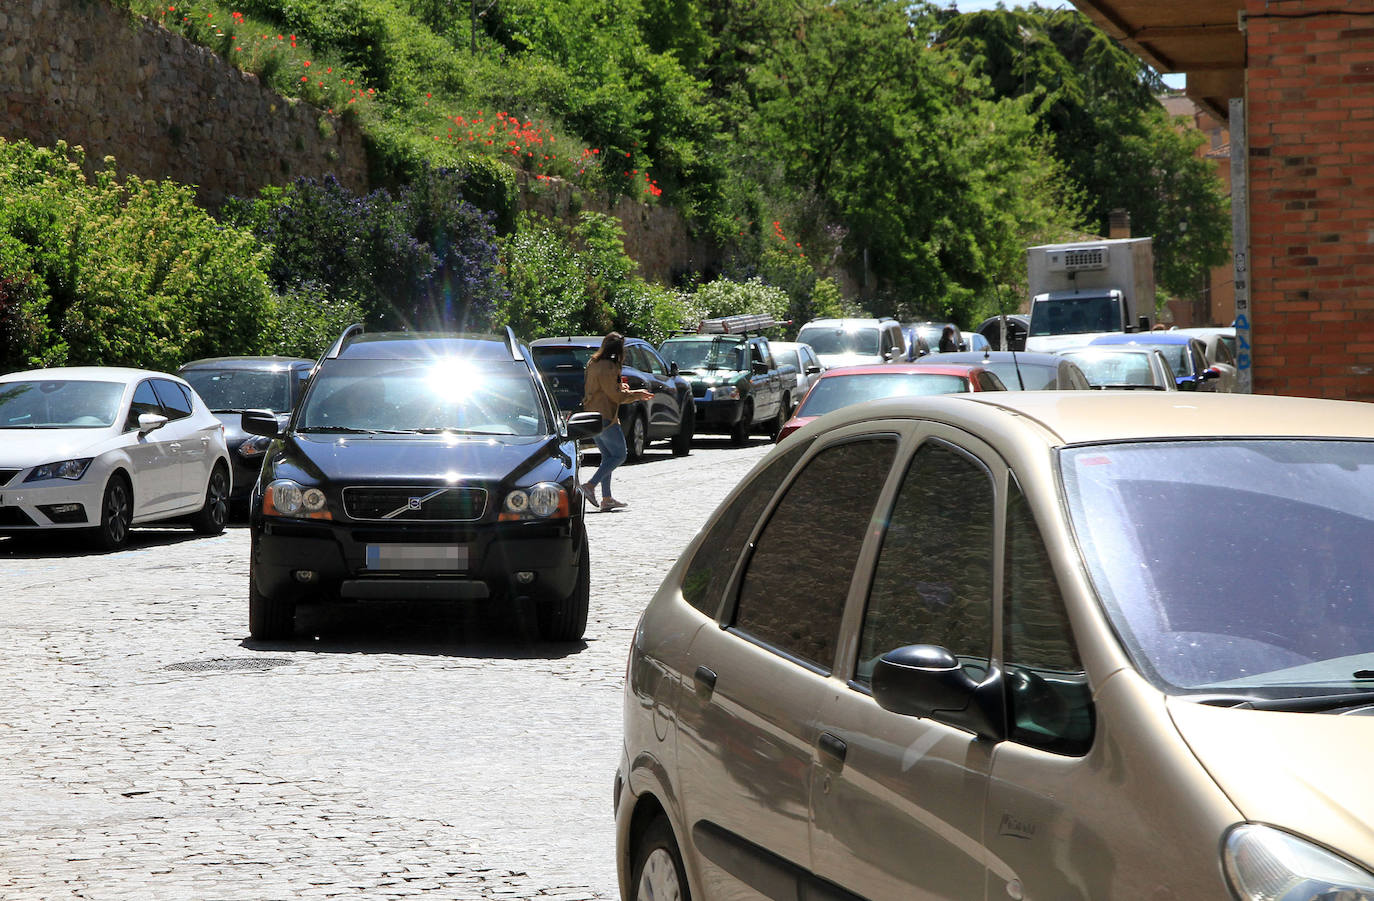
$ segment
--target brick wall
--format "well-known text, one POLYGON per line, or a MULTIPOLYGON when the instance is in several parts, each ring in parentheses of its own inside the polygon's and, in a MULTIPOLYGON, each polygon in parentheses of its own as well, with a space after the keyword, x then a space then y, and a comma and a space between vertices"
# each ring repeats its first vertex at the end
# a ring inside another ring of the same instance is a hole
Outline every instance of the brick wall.
POLYGON ((1367 400, 1374 400, 1374 16, 1367 1, 1356 5, 1345 0, 1246 0, 1251 259, 1255 392, 1367 400))

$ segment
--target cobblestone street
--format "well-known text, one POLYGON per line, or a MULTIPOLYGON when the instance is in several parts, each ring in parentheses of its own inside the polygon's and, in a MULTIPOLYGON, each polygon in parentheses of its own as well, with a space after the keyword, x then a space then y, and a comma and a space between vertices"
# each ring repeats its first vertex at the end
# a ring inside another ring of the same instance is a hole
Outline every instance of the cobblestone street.
POLYGON ((741 450, 710 436, 685 459, 656 445, 645 462, 617 470, 615 493, 630 509, 588 516, 593 559, 591 613, 585 645, 557 646, 525 639, 518 620, 473 615, 462 609, 400 604, 302 610, 294 642, 257 644, 247 641, 248 531, 241 522, 209 540, 184 529, 136 529, 130 550, 93 554, 65 538, 43 543, 0 538, 0 899, 108 899, 527 898, 616 898, 611 789, 620 743, 622 677, 628 645, 640 611, 668 568, 722 497, 771 446, 759 438, 741 450))

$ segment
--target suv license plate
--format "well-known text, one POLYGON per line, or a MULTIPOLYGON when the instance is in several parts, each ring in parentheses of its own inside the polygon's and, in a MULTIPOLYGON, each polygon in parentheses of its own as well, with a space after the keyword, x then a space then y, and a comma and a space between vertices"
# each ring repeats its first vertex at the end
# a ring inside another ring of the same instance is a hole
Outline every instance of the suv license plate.
POLYGON ((415 545, 393 544, 368 544, 366 548, 366 568, 376 570, 432 570, 459 571, 468 569, 468 548, 463 545, 415 545))

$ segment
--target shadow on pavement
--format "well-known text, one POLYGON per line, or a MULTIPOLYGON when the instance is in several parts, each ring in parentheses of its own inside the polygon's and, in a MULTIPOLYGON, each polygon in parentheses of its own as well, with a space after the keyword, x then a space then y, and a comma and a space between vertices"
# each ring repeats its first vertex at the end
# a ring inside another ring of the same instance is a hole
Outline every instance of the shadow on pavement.
POLYGON ((303 605, 297 609, 295 637, 284 641, 257 641, 247 637, 240 645, 249 650, 277 653, 294 651, 348 654, 398 654, 489 659, 562 659, 588 650, 587 642, 545 642, 538 637, 531 610, 524 615, 498 610, 485 610, 472 605, 455 606, 425 602, 382 602, 303 605))
POLYGON ((105 551, 97 548, 75 530, 56 530, 16 535, 0 538, 0 558, 24 559, 65 558, 109 555, 178 544, 204 537, 187 528, 156 528, 136 527, 131 530, 126 545, 115 551, 105 551))

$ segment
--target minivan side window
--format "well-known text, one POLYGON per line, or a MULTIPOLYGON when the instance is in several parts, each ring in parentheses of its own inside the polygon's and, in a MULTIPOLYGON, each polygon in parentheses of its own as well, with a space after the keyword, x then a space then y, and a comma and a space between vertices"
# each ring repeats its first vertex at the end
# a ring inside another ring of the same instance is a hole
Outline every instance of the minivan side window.
POLYGON ((1094 724, 1091 690, 1077 651, 1070 623, 1045 545, 1022 491, 1013 479, 1009 485, 1003 594, 1004 598, 1003 648, 1008 686, 1009 736, 1013 741, 1052 752, 1076 756, 1087 752, 1092 742, 1094 724))
POLYGON ((893 508, 876 567, 862 626, 855 682, 868 687, 876 660, 888 652, 912 644, 936 645, 950 650, 979 681, 986 676, 993 632, 992 569, 993 555, 994 489, 990 474, 981 464, 945 443, 930 439, 913 456, 893 508))
POLYGON ((818 453, 795 478, 760 534, 742 576, 733 628, 775 649, 828 673, 833 664, 841 620, 857 558, 874 515, 876 503, 896 454, 895 437, 861 439, 832 446, 818 453))
POLYGON ((812 443, 807 441, 777 457, 750 482, 715 520, 701 543, 682 580, 682 594, 687 603, 708 616, 716 616, 723 592, 741 553, 760 516, 784 479, 812 443))

